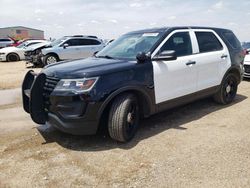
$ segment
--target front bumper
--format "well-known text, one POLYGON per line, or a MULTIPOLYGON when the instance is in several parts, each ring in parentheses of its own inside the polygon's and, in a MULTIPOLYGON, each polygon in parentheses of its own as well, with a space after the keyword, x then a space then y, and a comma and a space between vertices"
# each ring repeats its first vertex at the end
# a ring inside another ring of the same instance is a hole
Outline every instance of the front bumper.
POLYGON ((250 78, 250 62, 247 63, 249 64, 244 64, 244 70, 243 68, 244 72, 243 77, 248 78, 250 78))
POLYGON ((6 55, 0 55, 0 61, 6 61, 6 55))
POLYGON ((100 104, 92 101, 84 94, 80 95, 70 94, 72 95, 64 94, 59 95, 52 92, 48 93, 48 86, 51 91, 52 81, 56 80, 50 80, 46 75, 42 73, 37 75, 30 71, 26 74, 22 87, 23 105, 24 110, 29 113, 33 121, 39 124, 43 124, 47 123, 51 125, 64 132, 77 135, 86 135, 95 134, 98 128, 98 122, 97 115, 100 104))
POLYGON ((36 55, 25 55, 25 60, 30 63, 35 64, 37 65, 42 63, 41 57, 42 56, 38 54, 36 55))

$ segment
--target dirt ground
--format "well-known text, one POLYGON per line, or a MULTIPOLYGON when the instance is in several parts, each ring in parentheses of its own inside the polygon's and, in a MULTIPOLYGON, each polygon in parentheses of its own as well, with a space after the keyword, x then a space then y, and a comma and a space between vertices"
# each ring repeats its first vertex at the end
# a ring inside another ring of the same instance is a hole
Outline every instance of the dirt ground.
MULTIPOLYGON (((74 136, 62 133, 47 125, 36 125, 22 109, 20 95, 17 90, 14 101, 0 104, 0 187, 193 187, 250 187, 250 181, 250 93, 250 81, 244 81, 240 84, 238 94, 233 104, 225 106, 218 105, 210 99, 205 99, 158 114, 142 121, 137 135, 132 141, 126 144, 120 144, 113 141, 107 136, 102 134, 93 136, 74 136)), ((13 82, 15 86, 9 85, 2 85, 5 74, 0 74, 0 87, 13 88, 21 84, 13 82)), ((24 66, 16 63, 9 66, 17 66, 20 76, 25 72, 24 66)), ((7 91, 0 91, 0 98, 5 98, 7 91)), ((7 65, 0 64, 0 70, 3 71, 2 67, 7 65)), ((13 77, 17 74, 12 73, 13 77)))
MULTIPOLYGON (((0 89, 8 89, 21 87, 21 80, 23 80, 25 74, 29 69, 25 68, 31 65, 25 65, 27 64, 23 61, 19 61, 17 62, 0 62, 0 89)), ((37 72, 38 72, 42 69, 37 69, 34 70, 37 72)))

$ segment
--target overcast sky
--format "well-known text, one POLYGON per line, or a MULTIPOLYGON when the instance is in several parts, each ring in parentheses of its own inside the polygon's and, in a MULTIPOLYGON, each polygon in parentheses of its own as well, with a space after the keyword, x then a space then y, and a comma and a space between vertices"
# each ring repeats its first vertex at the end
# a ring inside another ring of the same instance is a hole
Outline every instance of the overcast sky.
POLYGON ((184 25, 211 26, 227 28, 232 29, 241 41, 250 41, 250 0, 187 0, 183 1, 177 0, 126 0, 122 1, 116 0, 27 0, 23 1, 19 0, 0 0, 0 27, 13 26, 18 25, 40 29, 45 31, 45 37, 57 38, 64 35, 79 34, 87 34, 96 35, 103 38, 115 38, 124 33, 134 30, 145 28, 149 28, 165 26, 180 26, 184 25))

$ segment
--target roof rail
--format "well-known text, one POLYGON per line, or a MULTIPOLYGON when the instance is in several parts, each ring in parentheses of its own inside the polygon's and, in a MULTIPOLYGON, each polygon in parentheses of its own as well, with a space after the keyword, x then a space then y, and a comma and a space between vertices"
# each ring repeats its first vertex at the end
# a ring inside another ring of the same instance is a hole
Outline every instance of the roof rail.
POLYGON ((92 35, 86 37, 93 38, 97 38, 95 39, 99 38, 96 36, 90 36, 92 35))
POLYGON ((97 36, 89 35, 74 35, 71 37, 84 37, 95 38, 99 38, 97 36))

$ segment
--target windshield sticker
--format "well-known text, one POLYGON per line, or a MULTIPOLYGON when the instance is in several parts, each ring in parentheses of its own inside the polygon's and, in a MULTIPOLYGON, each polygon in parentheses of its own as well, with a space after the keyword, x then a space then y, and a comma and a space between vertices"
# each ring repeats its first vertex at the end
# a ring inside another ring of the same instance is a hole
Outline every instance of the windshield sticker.
POLYGON ((148 37, 150 37, 148 36, 154 37, 158 36, 159 33, 145 33, 141 36, 145 37, 143 36, 148 37))

